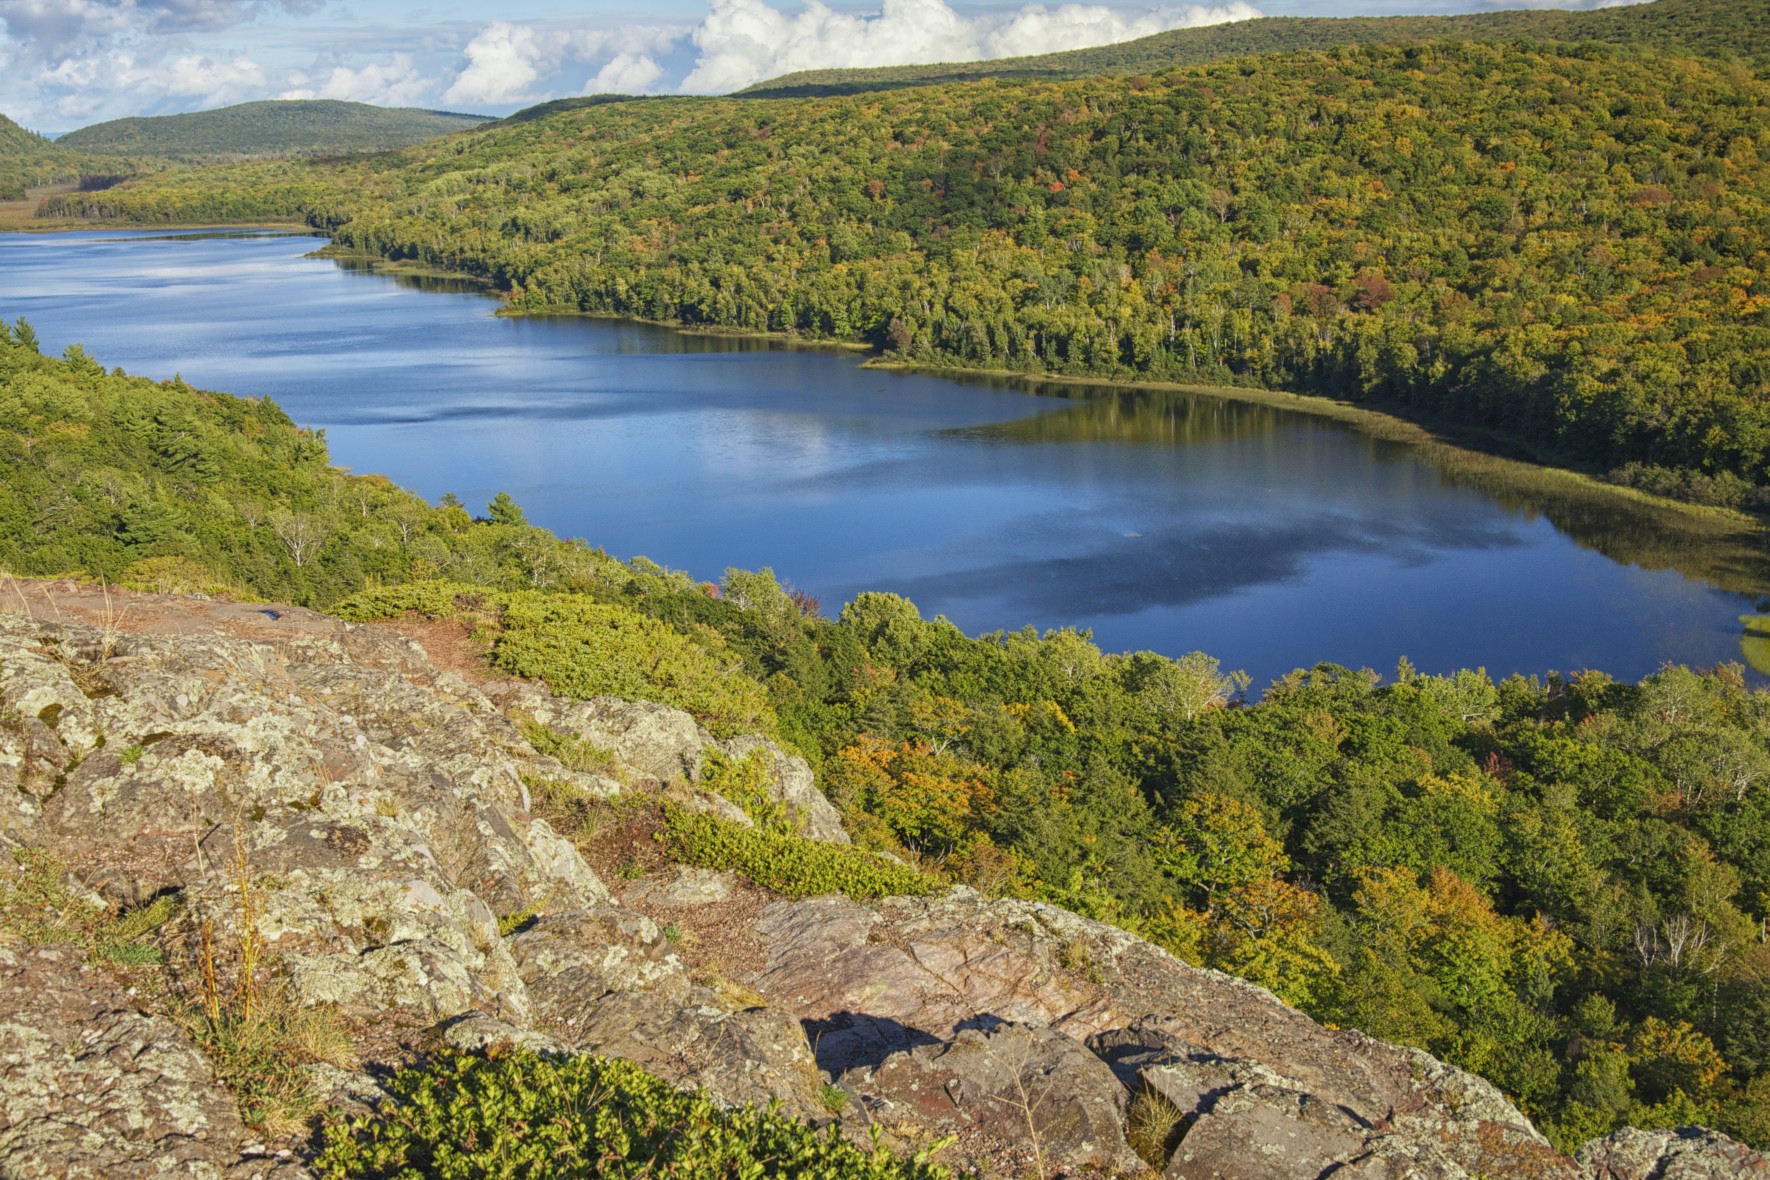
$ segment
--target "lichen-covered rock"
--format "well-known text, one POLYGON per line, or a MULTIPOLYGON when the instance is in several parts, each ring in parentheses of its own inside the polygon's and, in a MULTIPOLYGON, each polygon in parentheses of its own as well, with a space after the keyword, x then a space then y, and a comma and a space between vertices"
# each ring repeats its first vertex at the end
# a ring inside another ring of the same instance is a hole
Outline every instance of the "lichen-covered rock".
POLYGON ((1029 951, 1028 937, 1002 920, 1003 911, 965 889, 922 906, 889 900, 876 908, 838 897, 772 905, 762 913, 757 929, 768 941, 768 959, 754 986, 771 1002, 819 1024, 819 1064, 837 1075, 896 1049, 955 1035, 960 1025, 977 1017, 1072 1030, 1104 1002, 1104 992, 1029 951))
POLYGON ((444 1045, 458 1052, 481 1052, 499 1047, 515 1047, 546 1054, 560 1054, 569 1052, 569 1047, 563 1042, 547 1034, 525 1026, 514 1024, 477 1011, 471 1011, 437 1026, 434 1031, 444 1045))
POLYGON ((1285 1180, 1299 1176, 1319 1176, 1364 1154, 1367 1128, 1331 1103, 1307 1094, 1278 1087, 1259 1085, 1236 1087, 1210 1101, 1196 1116, 1169 1161, 1164 1175, 1172 1180, 1285 1180))
POLYGON ((77 947, 0 948, 0 1174, 16 1180, 123 1180, 138 1177, 297 1179, 303 1170, 254 1150, 235 1102, 175 1023, 144 1012, 102 972, 87 967, 77 947))
POLYGON ((614 906, 596 910, 541 916, 510 940, 510 946, 543 1026, 569 1041, 600 999, 615 993, 650 992, 660 999, 678 1003, 685 1001, 692 984, 667 941, 651 919, 614 906))
POLYGON ((679 865, 672 872, 636 883, 627 889, 628 899, 670 906, 702 906, 723 902, 731 896, 737 881, 736 873, 679 865))
POLYGON ((772 799, 786 806, 802 834, 812 839, 846 845, 852 841, 841 821, 839 813, 817 787, 812 769, 803 758, 786 753, 776 742, 754 735, 741 735, 718 744, 721 750, 734 759, 742 760, 760 749, 766 756, 770 770, 772 799))
POLYGON ((1685 1127, 1672 1130, 1645 1131, 1628 1127, 1586 1145, 1578 1154, 1579 1162, 1591 1180, 1743 1180, 1756 1177, 1770 1177, 1770 1160, 1723 1134, 1698 1127, 1685 1127))
POLYGON ((556 697, 535 685, 500 685, 498 691, 501 705, 555 731, 612 754, 624 772, 663 784, 693 781, 699 777, 705 749, 715 741, 687 712, 654 702, 633 702, 605 696, 579 701, 556 697))
POLYGON ((872 1121, 913 1141, 930 1133, 957 1135, 958 1143, 946 1162, 1013 1174, 1134 1173, 1144 1166, 1125 1142, 1124 1117, 1127 1094, 1110 1069, 1073 1039, 1050 1029, 985 1021, 984 1026, 961 1029, 951 1040, 894 1051, 875 1066, 858 1066, 838 1076, 837 1084, 861 1099, 872 1121))
POLYGON ((1089 1045, 1126 1086, 1154 1084, 1195 1121, 1175 1157, 1192 1153, 1175 1175, 1235 1175, 1284 1154, 1330 1166, 1369 1156, 1386 1137, 1385 1159, 1409 1144, 1471 1174, 1574 1177, 1573 1162, 1553 1150, 1522 1114, 1482 1080, 1421 1054, 1351 1032, 1327 1030, 1262 989, 1214 972, 1195 969, 1130 934, 1041 903, 989 900, 957 888, 942 897, 890 899, 870 907, 835 897, 769 907, 757 923, 768 942, 768 958, 754 985, 769 1002, 801 1016, 815 1030, 819 1065, 845 1079, 896 1054, 954 1042, 961 1029, 986 1019, 1046 1027, 1089 1045))
MULTIPOLYGON (((803 835, 833 844, 851 842, 836 810, 817 787, 812 770, 803 758, 787 753, 778 743, 758 735, 741 735, 718 741, 687 712, 660 704, 599 697, 584 701, 565 700, 532 685, 509 684, 496 687, 497 700, 503 709, 609 753, 615 759, 615 771, 629 780, 691 788, 701 781, 709 750, 740 761, 761 750, 769 763, 771 798, 785 805, 803 835)), ((741 811, 707 792, 684 791, 682 803, 748 823, 741 811)))
POLYGON ((696 985, 680 996, 665 990, 612 993, 585 1007, 570 1024, 559 1029, 562 1038, 573 1050, 625 1059, 678 1086, 705 1090, 718 1102, 727 1106, 780 1104, 788 1112, 804 1119, 828 1119, 821 1102, 823 1082, 801 1024, 785 1013, 764 1007, 733 1009, 712 991, 696 985))
POLYGON ((391 633, 289 610, 262 634, 139 634, 0 615, 0 646, 7 653, 0 703, 17 720, 9 729, 21 819, 7 822, 41 842, 117 902, 133 903, 167 890, 182 890, 193 915, 226 939, 237 938, 243 878, 270 964, 303 1003, 332 1003, 360 1018, 400 1011, 415 1022, 434 1022, 474 1009, 521 1021, 529 1009, 523 982, 498 930, 500 916, 538 909, 577 910, 610 904, 610 893, 573 847, 529 814, 523 779, 539 758, 501 712, 461 678, 436 672, 413 644, 391 633), (33 793, 54 771, 59 788, 33 793), (44 794, 36 820, 25 812, 44 794))

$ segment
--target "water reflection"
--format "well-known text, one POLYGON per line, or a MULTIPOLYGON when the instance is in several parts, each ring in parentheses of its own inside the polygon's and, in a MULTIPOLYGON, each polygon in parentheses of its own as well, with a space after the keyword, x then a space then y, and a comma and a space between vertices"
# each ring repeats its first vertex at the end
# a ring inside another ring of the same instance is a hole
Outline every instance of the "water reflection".
POLYGON ((1305 421, 1311 427, 1340 428, 1339 424, 1264 405, 1181 391, 1059 385, 1027 381, 1021 388, 1034 396, 1061 398, 1069 404, 1032 417, 955 432, 974 438, 1019 444, 1105 442, 1179 446, 1235 440, 1248 440, 1268 436, 1282 427, 1305 421))
MULTIPOLYGON (((1703 664, 1741 657, 1737 617, 1770 590, 1770 550, 1761 527, 1631 500, 1553 473, 1411 438, 1419 433, 1324 418, 1258 398, 869 370, 850 354, 580 317, 507 318, 474 282, 343 259, 313 259, 308 238, 88 233, 0 238, 0 316, 30 318, 49 352, 78 340, 108 366, 279 400, 300 423, 326 428, 337 462, 386 475, 433 500, 451 490, 476 507, 505 490, 547 528, 715 579, 728 566, 771 567, 833 608, 863 589, 895 590, 970 630, 1087 626, 1107 649, 1207 650, 1262 682, 1319 659, 1387 670, 1404 654, 1428 672, 1483 664, 1496 674, 1593 667, 1636 678, 1668 659, 1703 664)), ((1743 653, 1760 669, 1770 662, 1760 643, 1743 653)))
POLYGON ((386 264, 383 260, 350 256, 315 255, 326 257, 341 271, 359 274, 374 274, 389 280, 402 289, 434 294, 472 294, 482 292, 490 285, 486 282, 463 276, 419 269, 404 269, 386 264))
POLYGON ((1370 436, 1354 425, 1274 406, 1185 391, 1075 387, 1028 382, 1028 393, 1069 398, 1071 405, 1036 417, 963 431, 971 437, 1021 444, 1104 442, 1179 447, 1268 438, 1284 430, 1337 431, 1356 439, 1369 463, 1376 464, 1426 462, 1440 487, 1474 489, 1525 521, 1544 518, 1579 544, 1615 561, 1651 570, 1677 570, 1739 594, 1760 595, 1770 592, 1770 532, 1762 521, 1690 510, 1615 491, 1533 465, 1433 441, 1404 443, 1370 436))
POLYGON ((134 242, 183 242, 206 241, 248 240, 274 238, 285 239, 301 236, 319 238, 325 236, 318 231, 305 232, 281 229, 221 228, 210 230, 199 230, 169 234, 149 234, 133 237, 134 242))

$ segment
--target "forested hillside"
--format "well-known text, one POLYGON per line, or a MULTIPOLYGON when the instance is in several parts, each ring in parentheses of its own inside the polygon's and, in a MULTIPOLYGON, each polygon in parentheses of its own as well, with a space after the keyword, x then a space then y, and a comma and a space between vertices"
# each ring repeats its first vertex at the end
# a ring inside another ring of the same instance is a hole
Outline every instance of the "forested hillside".
POLYGON ((411 108, 390 108, 332 100, 280 100, 254 102, 187 114, 117 119, 85 127, 63 136, 58 142, 64 148, 105 155, 152 155, 189 161, 196 160, 368 152, 406 146, 487 123, 487 117, 411 108))
POLYGON ((331 603, 369 583, 440 575, 487 581, 572 569, 600 559, 580 545, 565 544, 523 523, 515 509, 482 527, 460 506, 432 507, 380 477, 347 475, 330 466, 323 434, 297 427, 274 403, 194 390, 176 380, 162 383, 110 373, 75 345, 61 359, 41 356, 28 323, 0 326, 0 569, 19 575, 79 574, 146 588, 182 592, 227 592, 318 605, 331 603))
POLYGON ((829 95, 983 79, 1048 80, 1139 74, 1262 54, 1439 39, 1484 40, 1590 41, 1643 46, 1671 55, 1701 56, 1743 61, 1760 70, 1770 63, 1770 0, 1655 0, 1651 3, 1585 11, 1523 10, 1460 15, 1371 18, 1266 18, 1170 31, 1119 44, 1034 56, 978 62, 806 71, 759 83, 739 93, 762 97, 829 95))
POLYGON ((28 131, 4 116, 0 114, 0 151, 8 155, 27 156, 49 150, 51 141, 28 131))
POLYGON ((505 289, 515 309, 582 311, 867 342, 915 363, 1192 382, 1242 382, 1340 396, 1499 432, 1551 460, 1609 470, 1638 485, 1722 504, 1762 503, 1770 456, 1769 87, 1742 67, 1675 61, 1633 50, 1440 43, 1263 57, 1139 78, 1032 84, 979 83, 818 100, 643 100, 572 110, 410 151, 399 164, 301 165, 195 173, 51 203, 52 210, 156 222, 299 215, 335 231, 339 246, 481 274, 505 289))
POLYGON ((59 147, 51 141, 24 129, 4 115, 0 115, 0 201, 24 200, 28 189, 63 182, 71 182, 81 177, 83 161, 78 154, 59 147))
MULTIPOLYGON (((1566 1147, 1620 1125, 1713 1124, 1762 1147, 1770 1138, 1770 695, 1746 688, 1735 669, 1668 669, 1636 686, 1592 672, 1494 683, 1478 671, 1431 678, 1400 667, 1391 680, 1327 665, 1289 675, 1250 702, 1245 683, 1205 655, 1105 654, 1075 631, 967 636, 892 595, 862 595, 833 619, 766 573, 729 572, 719 587, 549 537, 500 496, 481 518, 327 466, 323 440, 294 426, 274 405, 108 373, 75 347, 62 360, 39 356, 27 324, 0 337, 0 568, 12 573, 82 573, 144 588, 219 591, 328 605, 360 620, 413 612, 465 621, 496 667, 583 697, 606 691, 687 708, 713 730, 775 733, 806 755, 862 846, 892 851, 934 877, 999 895, 1043 898, 1135 931, 1189 960, 1252 978, 1318 1017, 1425 1048, 1493 1078, 1566 1147)), ((715 765, 703 784, 748 800, 755 766, 715 765)))

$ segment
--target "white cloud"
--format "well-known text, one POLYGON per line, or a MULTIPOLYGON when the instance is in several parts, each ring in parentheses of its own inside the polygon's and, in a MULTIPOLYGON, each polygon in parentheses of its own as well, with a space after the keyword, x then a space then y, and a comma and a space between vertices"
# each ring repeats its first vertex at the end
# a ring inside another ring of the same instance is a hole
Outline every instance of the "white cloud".
POLYGON ((58 116, 75 120, 89 118, 122 95, 129 96, 138 110, 175 98, 181 109, 203 109, 262 97, 270 81, 264 68, 254 60, 241 56, 221 60, 198 54, 188 54, 157 62, 142 62, 124 51, 67 58, 40 75, 37 82, 45 89, 62 91, 52 106, 58 116))
POLYGON ((262 94, 269 81, 259 63, 242 56, 224 62, 194 54, 182 56, 146 75, 148 83, 166 94, 199 98, 203 106, 223 105, 262 94))
POLYGON ((448 102, 497 104, 525 100, 531 86, 543 76, 543 67, 557 50, 541 41, 534 28, 500 21, 488 25, 469 42, 464 52, 469 62, 442 97, 448 102))
POLYGON ((1099 5, 1066 4, 1051 10, 1036 5, 1022 10, 985 37, 986 58, 1024 56, 1102 45, 1148 36, 1171 29, 1202 26, 1256 18, 1263 14, 1253 5, 1239 1, 1217 6, 1194 5, 1161 9, 1141 14, 1099 5))
POLYGON ((963 15, 941 0, 885 0, 878 15, 851 15, 834 11, 819 0, 808 0, 800 12, 789 15, 759 0, 710 0, 710 13, 692 36, 700 54, 680 89, 692 93, 723 93, 796 70, 974 60, 1060 51, 1110 43, 1172 29, 1260 17, 1260 10, 1241 0, 1217 6, 1189 5, 1134 11, 1101 4, 1066 4, 1052 10, 1036 3, 1009 14, 963 15))
POLYGON ((23 51, 51 60, 63 58, 84 46, 89 46, 127 34, 140 27, 133 8, 94 0, 0 0, 0 23, 4 24, 9 38, 23 51))
POLYGON ((333 99, 389 106, 416 106, 437 89, 437 80, 423 76, 409 53, 396 53, 387 62, 371 63, 357 69, 337 65, 318 78, 297 74, 291 78, 291 86, 276 97, 285 99, 333 99))
POLYGON ((559 76, 570 61, 593 62, 610 54, 582 92, 613 91, 636 92, 650 88, 665 72, 654 56, 667 51, 691 33, 687 26, 626 26, 618 30, 516 24, 499 20, 484 27, 469 41, 463 52, 466 62, 442 96, 447 103, 491 106, 529 101, 577 88, 559 76))
POLYGON ((623 50, 610 60, 584 87, 585 94, 608 93, 632 94, 646 92, 663 74, 663 68, 651 55, 623 50))
POLYGON ((275 85, 269 70, 235 46, 214 43, 213 36, 273 14, 305 14, 320 10, 327 0, 0 0, 0 59, 5 66, 0 91, 8 106, 34 120, 60 120, 63 126, 92 118, 144 113, 166 104, 184 111, 262 97, 275 85))
POLYGON ((42 59, 54 63, 83 52, 111 47, 120 40, 149 36, 213 32, 253 21, 267 12, 310 13, 322 8, 327 0, 0 0, 0 21, 13 41, 30 47, 42 59))

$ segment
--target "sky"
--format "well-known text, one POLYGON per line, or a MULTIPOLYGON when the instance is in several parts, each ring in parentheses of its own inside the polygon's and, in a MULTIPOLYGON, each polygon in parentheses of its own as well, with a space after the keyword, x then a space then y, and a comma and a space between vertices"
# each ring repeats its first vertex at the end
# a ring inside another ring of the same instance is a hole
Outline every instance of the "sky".
POLYGON ((267 98, 327 98, 501 115, 547 99, 595 92, 722 94, 797 69, 987 59, 1100 45, 1171 29, 1267 15, 1350 16, 1540 7, 1593 8, 1631 0, 1195 0, 1077 0, 1065 3, 1017 3, 1009 0, 555 0, 184 0, 0 0, 0 113, 47 135, 122 116, 178 113, 267 98))

